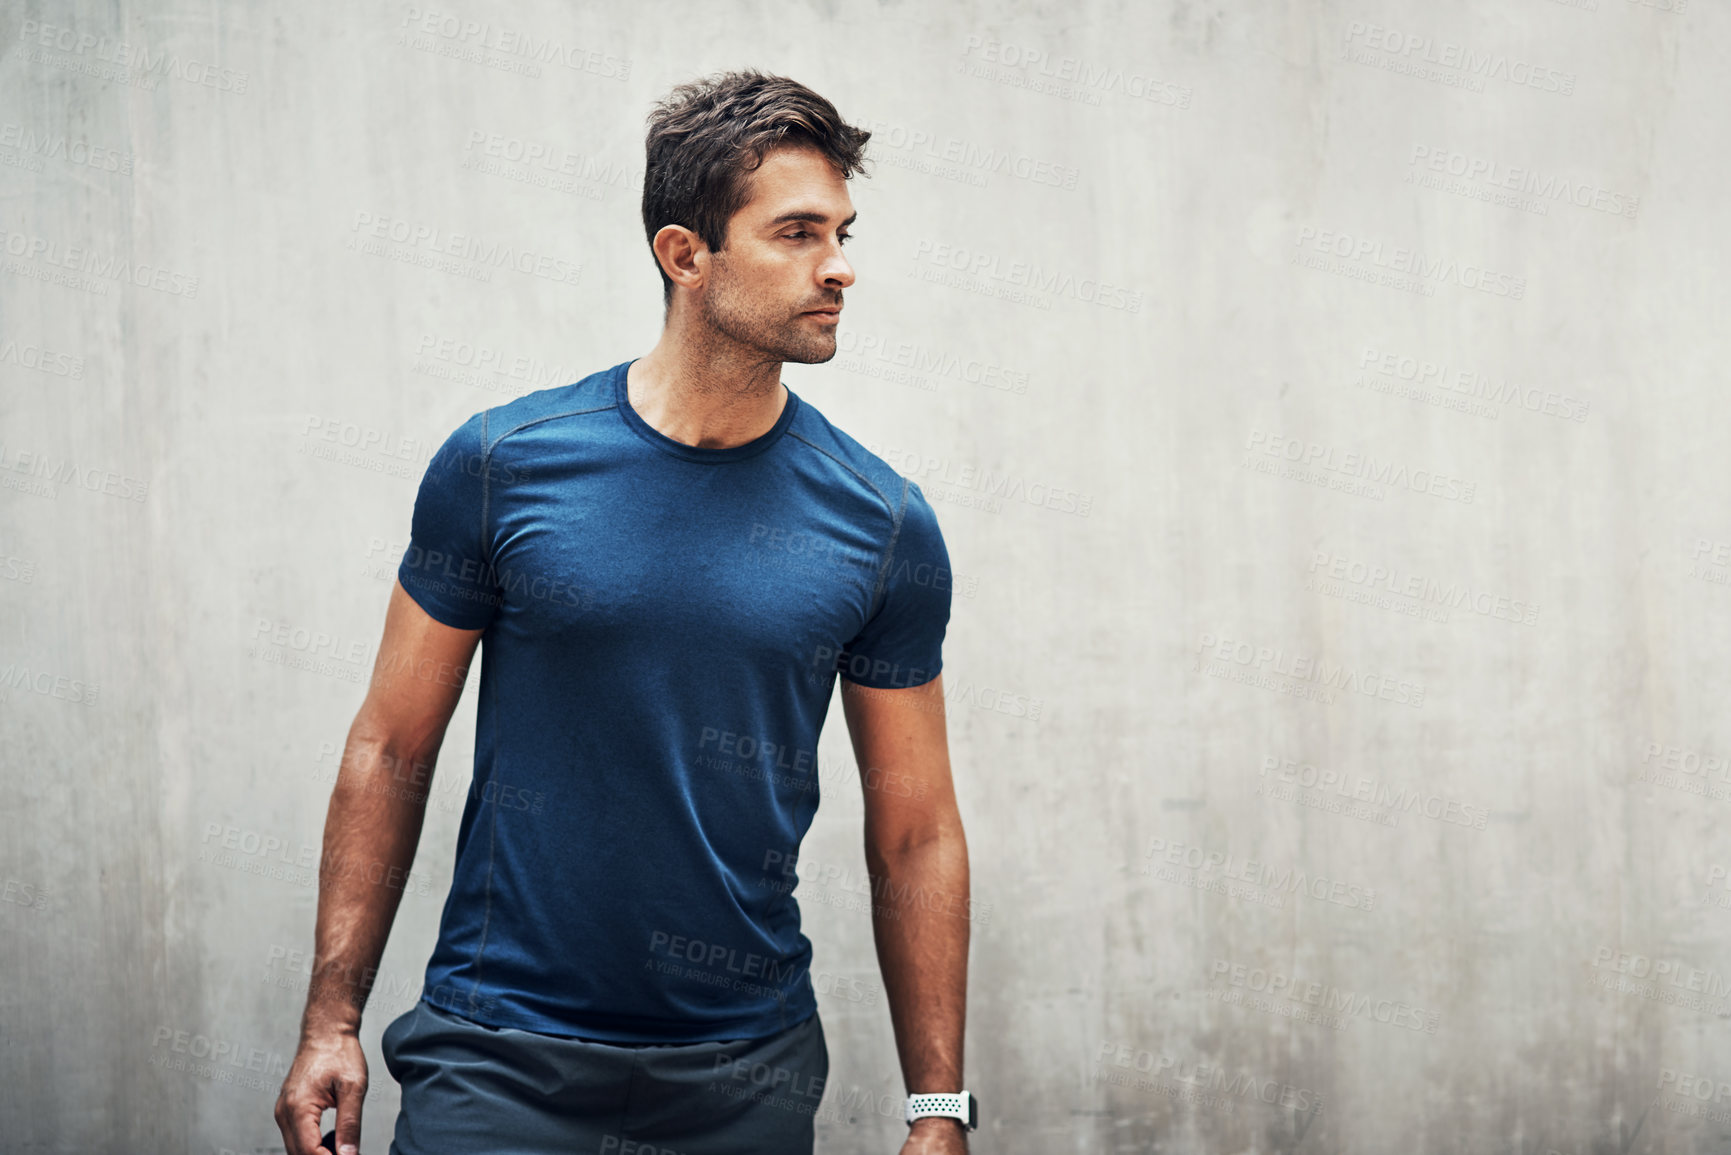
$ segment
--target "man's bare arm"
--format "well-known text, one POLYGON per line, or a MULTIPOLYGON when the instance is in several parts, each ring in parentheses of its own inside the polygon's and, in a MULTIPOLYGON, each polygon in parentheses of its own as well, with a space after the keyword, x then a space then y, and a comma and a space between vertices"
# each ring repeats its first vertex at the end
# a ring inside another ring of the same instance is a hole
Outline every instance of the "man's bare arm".
MULTIPOLYGON (((970 922, 967 914, 970 882, 967 846, 951 778, 941 675, 923 686, 896 690, 871 689, 842 680, 842 703, 865 790, 865 855, 873 886, 873 930, 904 1078, 909 1093, 957 1092, 963 1089, 963 1045, 970 922)), ((963 1151, 964 1134, 958 1122, 942 1118, 916 1120, 909 1137, 910 1148, 963 1151)))
POLYGON ((297 1056, 277 1100, 276 1117, 290 1155, 311 1155, 319 1149, 319 1127, 324 1109, 337 1107, 337 1149, 359 1142, 360 1107, 367 1085, 365 1061, 357 1041, 361 1017, 416 853, 437 755, 482 631, 454 629, 435 621, 397 584, 393 585, 372 683, 349 732, 326 817, 315 933, 315 957, 297 1056))

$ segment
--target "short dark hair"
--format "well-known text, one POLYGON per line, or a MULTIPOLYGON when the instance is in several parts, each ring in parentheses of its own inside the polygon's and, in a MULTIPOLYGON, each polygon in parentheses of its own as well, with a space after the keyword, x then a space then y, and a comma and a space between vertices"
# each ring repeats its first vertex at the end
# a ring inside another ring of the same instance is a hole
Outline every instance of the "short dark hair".
MULTIPOLYGON (((671 223, 696 231, 712 252, 723 251, 728 220, 747 203, 749 177, 773 148, 803 144, 820 150, 848 180, 858 171, 866 176, 864 148, 872 133, 847 124, 830 101, 792 79, 750 69, 715 74, 676 87, 649 113, 641 216, 652 251, 656 234, 671 223)), ((656 260, 664 291, 664 305, 671 305, 673 284, 656 260)))

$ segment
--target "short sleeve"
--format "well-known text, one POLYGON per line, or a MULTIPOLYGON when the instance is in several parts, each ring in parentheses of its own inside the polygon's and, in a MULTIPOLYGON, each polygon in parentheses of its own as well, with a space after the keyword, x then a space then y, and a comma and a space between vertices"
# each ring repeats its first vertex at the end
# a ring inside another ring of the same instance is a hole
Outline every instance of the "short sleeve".
POLYGON ((904 479, 901 513, 888 550, 888 558, 877 579, 877 607, 856 638, 847 644, 838 658, 837 669, 845 680, 872 688, 907 688, 927 684, 941 672, 943 643, 950 614, 953 581, 947 551, 935 513, 916 483, 904 479))
POLYGON ((480 629, 489 624, 502 600, 490 558, 487 528, 491 465, 486 440, 487 412, 476 414, 451 434, 429 462, 418 491, 413 510, 410 541, 398 570, 398 580, 421 608, 440 623, 460 629, 480 629))

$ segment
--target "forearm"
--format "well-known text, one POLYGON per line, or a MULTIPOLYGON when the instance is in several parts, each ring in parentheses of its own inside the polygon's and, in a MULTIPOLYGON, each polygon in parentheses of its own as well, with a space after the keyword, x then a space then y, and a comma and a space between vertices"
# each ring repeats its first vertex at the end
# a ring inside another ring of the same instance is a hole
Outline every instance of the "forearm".
POLYGON ((904 1078, 909 1093, 953 1092, 963 1090, 963 1044, 970 923, 968 915, 969 868, 966 841, 958 825, 949 832, 897 853, 868 853, 868 868, 872 876, 874 935, 904 1078))
POLYGON ((361 740, 351 735, 328 807, 320 869, 314 961, 302 1029, 303 1035, 357 1031, 418 846, 438 744, 411 744, 386 738, 361 740))

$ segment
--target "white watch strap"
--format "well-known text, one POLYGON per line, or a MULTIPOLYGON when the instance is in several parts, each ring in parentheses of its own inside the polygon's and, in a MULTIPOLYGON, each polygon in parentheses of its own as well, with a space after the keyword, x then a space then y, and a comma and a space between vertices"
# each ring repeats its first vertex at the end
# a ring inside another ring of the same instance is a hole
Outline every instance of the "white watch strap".
POLYGON ((969 1102, 970 1094, 965 1090, 959 1093, 917 1094, 908 1097, 905 1113, 905 1121, 910 1124, 918 1118, 932 1116, 954 1117, 966 1124, 970 1120, 969 1102))

